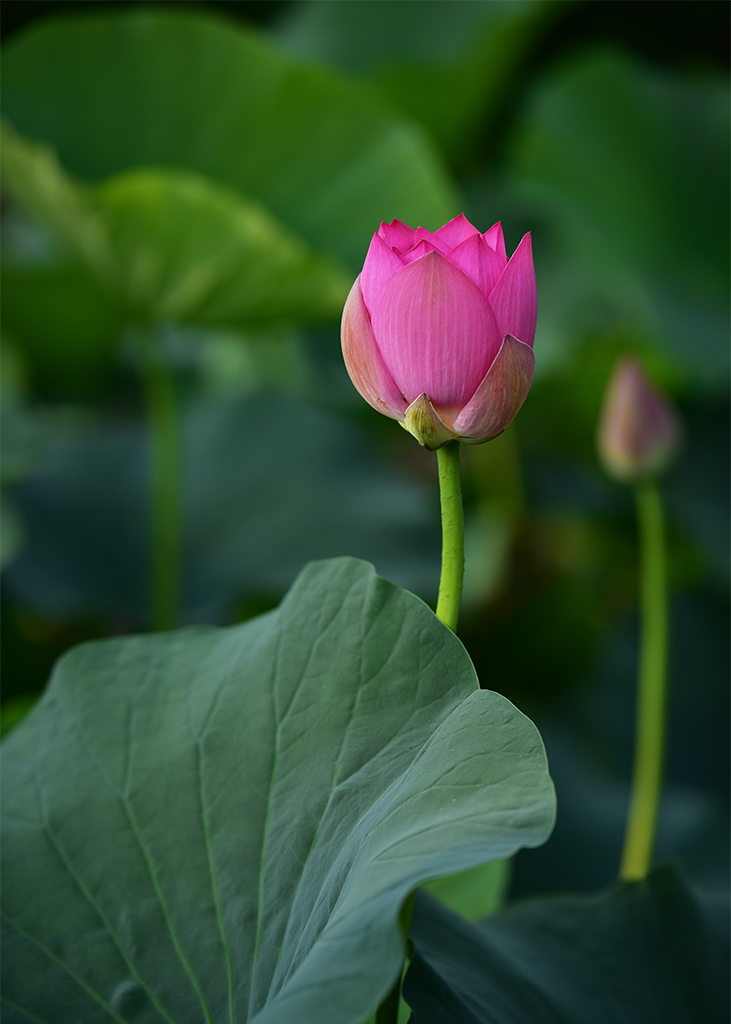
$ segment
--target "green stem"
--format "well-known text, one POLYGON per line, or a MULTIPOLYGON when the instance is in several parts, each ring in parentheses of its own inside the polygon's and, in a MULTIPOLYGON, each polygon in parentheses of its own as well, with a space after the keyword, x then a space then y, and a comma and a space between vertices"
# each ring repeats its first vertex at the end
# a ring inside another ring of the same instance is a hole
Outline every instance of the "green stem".
POLYGON ((650 869, 662 780, 665 734, 667 655, 667 593, 662 500, 656 484, 651 480, 637 484, 636 493, 639 536, 640 592, 640 645, 634 766, 628 819, 619 877, 625 880, 643 879, 650 869))
MULTIPOLYGON (((464 523, 460 467, 460 448, 458 442, 452 442, 437 450, 442 526, 442 562, 436 616, 455 633, 459 616, 464 574, 464 523)), ((376 1024, 397 1024, 401 999, 403 968, 392 988, 376 1011, 376 1024)), ((413 911, 415 894, 411 893, 405 902, 401 915, 401 924, 403 935, 407 939, 413 911)))
POLYGON ((464 524, 460 469, 460 448, 458 442, 452 442, 437 450, 440 491, 442 526, 442 557, 440 583, 436 613, 437 617, 454 632, 456 632, 459 615, 464 575, 464 524))
POLYGON ((158 340, 152 332, 144 331, 140 339, 143 381, 150 427, 151 475, 151 620, 153 629, 162 630, 174 627, 178 621, 181 568, 181 462, 178 412, 173 381, 158 346, 158 340))

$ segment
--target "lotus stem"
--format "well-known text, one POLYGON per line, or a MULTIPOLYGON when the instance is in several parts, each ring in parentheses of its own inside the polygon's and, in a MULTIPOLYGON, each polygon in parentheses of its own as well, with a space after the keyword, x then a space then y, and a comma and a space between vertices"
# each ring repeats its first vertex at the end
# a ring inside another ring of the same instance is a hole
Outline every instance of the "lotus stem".
POLYGON ((661 792, 666 728, 667 626, 667 594, 663 510, 659 489, 653 480, 645 480, 636 485, 639 543, 640 607, 640 642, 634 763, 628 819, 619 878, 629 881, 645 878, 650 868, 661 792))
POLYGON ((464 574, 464 522, 460 468, 460 447, 458 442, 452 442, 437 450, 440 491, 442 527, 442 555, 441 572, 436 614, 439 619, 455 633, 457 628, 462 594, 464 574))

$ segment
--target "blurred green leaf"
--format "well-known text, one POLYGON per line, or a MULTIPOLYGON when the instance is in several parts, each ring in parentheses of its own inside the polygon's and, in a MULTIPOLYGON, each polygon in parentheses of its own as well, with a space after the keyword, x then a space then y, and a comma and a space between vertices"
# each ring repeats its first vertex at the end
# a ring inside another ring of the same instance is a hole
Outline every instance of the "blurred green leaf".
POLYGON ((182 171, 139 170, 118 175, 105 182, 98 191, 99 206, 109 226, 109 235, 119 266, 123 293, 130 308, 156 320, 205 325, 238 325, 262 321, 338 319, 352 282, 333 261, 316 253, 279 223, 264 208, 223 187, 182 171))
POLYGON ((5 217, 0 275, 3 298, 1 317, 4 331, 9 331, 32 369, 33 384, 42 388, 61 385, 77 394, 89 391, 109 372, 123 317, 121 299, 115 290, 116 266, 103 214, 95 207, 91 190, 71 181, 51 149, 26 141, 3 121, 0 131, 0 168, 5 196, 32 219, 5 217))
POLYGON ((23 530, 20 519, 13 505, 4 496, 0 495, 0 568, 4 568, 8 564, 12 562, 22 548, 24 540, 23 530))
MULTIPOLYGON (((33 475, 39 461, 42 449, 42 432, 17 393, 8 386, 3 375, 3 388, 0 394, 0 436, 2 443, 0 450, 0 570, 4 568, 17 557, 25 541, 25 535, 21 519, 12 500, 6 490, 33 475)), ((3 351, 3 370, 6 354, 12 362, 9 343, 4 338, 3 351)), ((8 374, 12 378, 13 370, 8 374)))
POLYGON ((725 400, 714 403, 699 401, 682 410, 683 445, 677 465, 668 475, 665 485, 669 512, 702 553, 708 575, 719 588, 719 595, 727 596, 731 558, 729 524, 729 509, 731 505, 730 480, 727 468, 731 461, 729 427, 731 412, 727 395, 725 400))
POLYGON ((33 475, 44 446, 43 428, 18 394, 3 390, 0 405, 0 435, 2 439, 2 446, 0 450, 0 483, 3 487, 15 484, 33 475))
MULTIPOLYGON (((218 621, 229 615, 236 598, 280 597, 305 562, 313 558, 352 554, 375 561, 380 571, 417 592, 431 596, 438 579, 438 505, 430 489, 381 462, 370 444, 345 418, 293 400, 264 394, 244 400, 219 395, 187 406, 183 421, 184 497, 185 621, 218 621)), ((42 613, 70 617, 103 612, 120 613, 147 622, 148 508, 149 497, 147 440, 143 424, 106 426, 93 422, 84 430, 57 431, 55 447, 46 453, 34 477, 12 492, 27 535, 26 549, 7 571, 6 581, 16 597, 42 613)))
POLYGON ((1 314, 3 326, 10 329, 29 364, 33 384, 42 389, 63 387, 66 393, 83 396, 94 390, 114 366, 115 351, 124 320, 122 302, 106 287, 101 285, 86 265, 70 259, 63 259, 52 265, 17 264, 6 260, 0 268, 0 285, 3 297, 1 314))
POLYGON ((559 66, 548 79, 538 81, 517 130, 513 151, 506 163, 506 181, 514 203, 541 225, 536 244, 541 311, 538 325, 557 359, 569 352, 571 339, 584 334, 643 334, 671 355, 693 385, 712 389, 728 376, 728 249, 726 228, 729 218, 729 99, 726 79, 695 80, 649 70, 624 56, 599 49, 559 66))
MULTIPOLYGON (((263 391, 281 394, 294 394, 304 398, 314 399, 319 396, 332 397, 325 375, 320 373, 309 353, 303 333, 291 325, 270 326, 233 331, 205 329, 204 342, 192 340, 202 392, 207 389, 230 397, 248 395, 263 391)), ((333 345, 333 363, 339 353, 333 345)), ((336 367, 343 372, 341 360, 336 367)))
POLYGON ((4 185, 10 195, 52 232, 59 246, 83 261, 89 280, 81 280, 78 266, 28 267, 21 261, 11 262, 4 281, 11 287, 9 322, 16 333, 28 336, 31 352, 49 333, 58 346, 64 342, 63 328, 73 332, 79 319, 80 339, 69 346, 77 357, 87 355, 86 340, 100 336, 91 329, 101 315, 101 304, 111 322, 121 306, 128 320, 233 325, 264 320, 336 318, 341 310, 351 281, 333 261, 316 253, 274 220, 266 210, 226 188, 186 172, 150 169, 127 172, 110 178, 95 189, 72 183, 47 147, 26 141, 6 126, 1 147, 4 185), (48 290, 39 315, 34 294, 40 285, 48 290), (60 274, 63 290, 52 290, 60 274))
POLYGON ((292 53, 326 61, 369 78, 392 106, 423 124, 452 163, 464 163, 484 146, 486 130, 509 89, 514 86, 540 32, 566 6, 558 0, 522 0, 521 4, 508 0, 453 0, 449 3, 435 3, 431 0, 396 0, 375 4, 368 0, 351 0, 347 4, 321 0, 312 0, 288 8, 277 25, 277 35, 292 53))
MULTIPOLYGON (((38 700, 39 694, 28 694, 12 698, 4 701, 0 707, 0 736, 4 736, 17 726, 25 717, 38 700)), ((4 523, 0 523, 0 531, 5 529, 4 523)), ((3 517, 6 512, 3 508, 3 517)))
POLYGON ((510 860, 500 860, 468 870, 457 875, 446 876, 427 883, 423 889, 443 904, 466 919, 472 921, 489 916, 499 910, 503 905, 510 880, 511 864, 510 860))
POLYGON ((82 178, 98 180, 138 165, 185 168, 237 189, 241 194, 264 205, 282 223, 316 249, 330 253, 358 269, 378 222, 396 217, 436 227, 458 212, 457 200, 436 155, 417 127, 387 111, 366 87, 328 69, 294 61, 271 46, 263 36, 197 10, 141 8, 130 11, 106 11, 41 22, 7 44, 2 65, 2 107, 18 131, 53 145, 66 169, 82 178))
POLYGON ((9 197, 50 231, 63 248, 91 268, 99 282, 111 282, 115 270, 104 217, 95 208, 90 190, 72 181, 60 164, 54 151, 46 145, 38 144, 21 137, 4 119, 0 125, 0 169, 4 191, 9 197))
POLYGON ((228 630, 197 629, 83 645, 62 659, 41 702, 3 743, 3 994, 7 1024, 27 1019, 51 1022, 238 1020, 274 1024, 359 1024, 391 987, 402 959, 399 909, 413 888, 432 877, 464 870, 544 841, 553 825, 554 795, 537 729, 504 698, 480 688, 463 646, 418 599, 376 576, 371 566, 345 559, 308 566, 277 611, 228 630))
POLYGON ((532 1024, 554 1022, 562 1024, 616 1024, 684 1024, 688 1021, 727 1021, 729 1012, 729 953, 727 908, 689 890, 673 866, 658 869, 640 883, 622 883, 598 895, 560 896, 526 901, 500 913, 479 926, 472 926, 418 895, 411 931, 417 953, 407 974, 404 996, 413 1008, 412 1024, 532 1024))

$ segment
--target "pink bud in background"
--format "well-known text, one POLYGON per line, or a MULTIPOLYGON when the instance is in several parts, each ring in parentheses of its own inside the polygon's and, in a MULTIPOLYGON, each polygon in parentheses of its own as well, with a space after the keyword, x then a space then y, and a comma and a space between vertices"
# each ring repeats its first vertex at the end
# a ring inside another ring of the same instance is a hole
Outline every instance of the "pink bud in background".
POLYGON ((397 220, 382 224, 372 240, 363 268, 346 301, 341 331, 343 355, 349 375, 359 393, 374 408, 401 423, 425 447, 434 450, 453 440, 481 443, 497 436, 509 425, 521 407, 531 385, 534 367, 533 344, 536 324, 537 300, 530 234, 525 235, 511 258, 507 259, 502 229, 499 222, 482 235, 462 214, 432 233, 421 227, 415 230, 397 220))
POLYGON ((654 476, 663 471, 677 450, 679 439, 679 428, 675 412, 671 405, 649 382, 638 362, 629 358, 620 358, 614 368, 606 389, 598 433, 598 446, 601 459, 608 474, 623 482, 632 482, 642 478, 654 476))

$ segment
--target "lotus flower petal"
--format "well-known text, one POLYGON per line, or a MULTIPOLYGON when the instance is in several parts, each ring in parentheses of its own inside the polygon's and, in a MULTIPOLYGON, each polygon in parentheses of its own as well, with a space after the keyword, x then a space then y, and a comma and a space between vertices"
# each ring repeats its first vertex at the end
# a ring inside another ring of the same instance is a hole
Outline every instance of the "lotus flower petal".
POLYGON ((507 261, 507 254, 501 222, 496 222, 484 235, 485 239, 488 244, 500 257, 504 266, 507 261))
POLYGON ((441 252, 445 254, 449 251, 449 247, 447 243, 439 239, 437 234, 431 232, 425 228, 420 226, 416 231, 411 247, 415 247, 419 242, 424 241, 431 243, 434 250, 441 252))
POLYGON ((444 256, 445 254, 439 246, 435 244, 434 240, 427 238, 423 238, 410 249, 399 257, 402 264, 407 264, 421 258, 430 252, 437 252, 444 256))
POLYGON ((463 213, 459 215, 437 230, 434 234, 446 248, 446 251, 450 251, 455 247, 469 238, 480 235, 480 233, 469 221, 463 213))
POLYGON ((499 326, 501 337, 510 334, 532 347, 534 340, 537 316, 537 299, 535 275, 532 256, 531 237, 529 233, 524 236, 490 295, 489 300, 499 326))
POLYGON ((399 270, 389 279, 379 297, 372 319, 373 330, 385 363, 406 400, 411 403, 423 393, 427 394, 441 414, 442 408, 458 410, 471 398, 498 351, 501 339, 490 305, 474 282, 462 271, 435 251, 399 270))
POLYGON ((346 301, 342 319, 341 332, 343 357, 351 380, 360 394, 373 408, 391 418, 401 420, 408 405, 384 362, 372 332, 370 319, 362 296, 359 276, 352 288, 346 301))
POLYGON ((399 220, 394 219, 390 224, 385 223, 380 225, 379 233, 386 243, 400 253, 406 251, 413 243, 414 238, 416 231, 399 220))
POLYGON ((377 232, 373 237, 366 257, 360 278, 362 295, 369 313, 374 307, 374 303, 386 282, 403 264, 399 257, 377 232))
POLYGON ((450 262, 465 272, 478 286, 485 297, 489 296, 505 267, 505 263, 490 247, 481 234, 476 233, 451 250, 449 257, 450 262))
POLYGON ((532 382, 535 361, 532 348, 508 334, 504 340, 497 356, 474 395, 455 419, 452 428, 461 440, 480 442, 496 437, 511 423, 525 400, 532 382))

